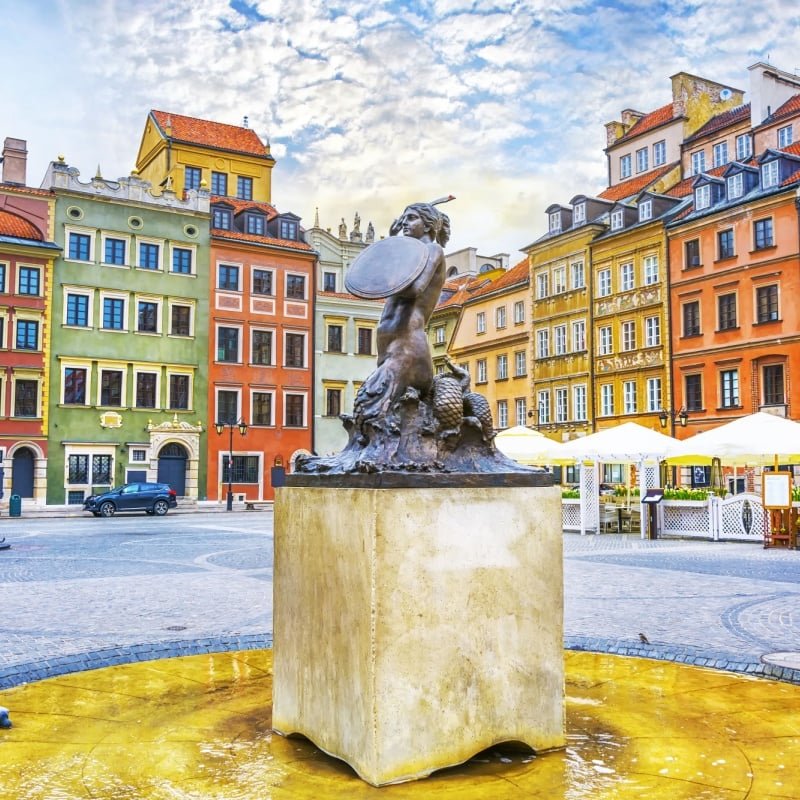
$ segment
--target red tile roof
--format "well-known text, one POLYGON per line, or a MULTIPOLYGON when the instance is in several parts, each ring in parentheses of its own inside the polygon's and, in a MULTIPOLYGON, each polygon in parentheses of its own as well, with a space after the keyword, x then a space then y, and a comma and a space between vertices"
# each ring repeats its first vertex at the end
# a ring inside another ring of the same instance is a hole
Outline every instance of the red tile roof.
POLYGON ((725 111, 716 115, 709 120, 699 129, 684 141, 689 142, 718 131, 732 125, 741 123, 750 120, 751 109, 749 103, 725 111))
POLYGON ((461 286, 458 289, 454 294, 440 301, 437 305, 435 310, 459 306, 471 298, 474 294, 476 290, 482 287, 484 283, 491 283, 488 279, 483 276, 468 276, 469 280, 461 286))
POLYGON ((656 169, 638 176, 609 187, 598 195, 598 198, 613 201, 622 200, 637 194, 659 179, 665 174, 678 165, 678 161, 673 163, 664 165, 656 169))
POLYGON ((235 213, 237 214, 245 210, 254 209, 265 213, 270 220, 277 216, 279 212, 271 204, 258 201, 251 201, 225 196, 221 196, 213 195, 210 201, 212 205, 217 204, 224 203, 232 207, 235 213))
POLYGON ((514 285, 523 283, 529 280, 529 263, 527 259, 524 259, 495 279, 485 285, 471 295, 472 298, 483 296, 514 285))
MULTIPOLYGON (((690 195, 693 190, 693 184, 698 175, 692 175, 682 180, 677 184, 663 193, 667 195, 676 198, 681 198, 690 195)), ((720 177, 730 165, 729 163, 708 170, 704 170, 704 174, 716 177, 720 177)), ((749 159, 741 163, 749 163, 753 159, 749 159)))
POLYGON ((673 105, 671 102, 645 115, 629 129, 629 131, 617 140, 612 146, 616 146, 619 143, 631 139, 670 121, 674 118, 673 105))
POLYGON ((238 126, 204 120, 172 113, 155 110, 150 111, 161 131, 166 137, 166 129, 171 123, 171 138, 177 141, 223 150, 247 154, 271 159, 264 144, 252 129, 238 126))
POLYGON ((0 192, 10 192, 28 195, 44 196, 48 197, 53 196, 54 193, 50 190, 24 186, 19 186, 12 184, 0 183, 0 192))
POLYGON ((525 259, 493 280, 480 274, 476 276, 459 276, 446 283, 443 288, 455 290, 454 294, 440 301, 436 306, 436 310, 459 306, 470 300, 503 288, 509 287, 517 283, 522 283, 529 278, 529 271, 528 260, 525 259))
POLYGON ((313 248, 305 242, 299 241, 282 239, 214 228, 211 228, 211 236, 216 239, 226 239, 287 248, 311 252, 313 248))
POLYGON ((782 105, 768 118, 767 122, 773 122, 780 119, 800 114, 800 93, 794 95, 782 105))
POLYGON ((44 241, 44 237, 37 227, 27 220, 17 215, 4 210, 0 210, 0 236, 4 236, 41 242, 44 241))

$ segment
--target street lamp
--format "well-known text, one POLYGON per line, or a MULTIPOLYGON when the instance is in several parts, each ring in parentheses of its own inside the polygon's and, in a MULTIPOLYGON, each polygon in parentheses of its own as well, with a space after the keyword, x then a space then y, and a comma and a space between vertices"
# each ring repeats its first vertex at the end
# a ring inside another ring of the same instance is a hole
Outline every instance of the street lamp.
POLYGON ((688 414, 684 406, 679 411, 667 410, 662 408, 658 418, 662 429, 665 429, 670 419, 674 422, 676 419, 682 428, 687 426, 688 414))
POLYGON ((223 431, 228 427, 229 433, 228 474, 228 486, 226 511, 232 511, 233 502, 232 483, 233 459, 232 445, 233 445, 233 430, 238 427, 241 436, 245 436, 248 427, 244 420, 236 422, 216 422, 215 428, 218 435, 222 435, 223 431))

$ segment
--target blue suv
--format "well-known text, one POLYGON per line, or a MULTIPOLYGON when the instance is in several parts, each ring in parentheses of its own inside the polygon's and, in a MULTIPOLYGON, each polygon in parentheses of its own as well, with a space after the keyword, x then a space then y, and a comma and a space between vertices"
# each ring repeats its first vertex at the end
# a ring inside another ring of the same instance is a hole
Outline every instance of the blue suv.
POLYGON ((130 483, 101 494, 88 497, 84 502, 84 510, 89 511, 96 516, 112 517, 116 512, 143 511, 149 515, 164 516, 169 509, 177 507, 177 493, 166 483, 130 483))

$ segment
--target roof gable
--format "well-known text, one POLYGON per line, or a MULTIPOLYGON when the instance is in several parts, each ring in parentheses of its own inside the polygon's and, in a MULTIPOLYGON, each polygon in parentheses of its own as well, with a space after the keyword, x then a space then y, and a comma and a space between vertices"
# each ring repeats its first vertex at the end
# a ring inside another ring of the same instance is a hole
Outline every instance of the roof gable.
POLYGON ((268 149, 252 129, 185 116, 157 110, 151 110, 151 114, 164 138, 168 137, 181 142, 221 150, 257 156, 271 160, 268 149))

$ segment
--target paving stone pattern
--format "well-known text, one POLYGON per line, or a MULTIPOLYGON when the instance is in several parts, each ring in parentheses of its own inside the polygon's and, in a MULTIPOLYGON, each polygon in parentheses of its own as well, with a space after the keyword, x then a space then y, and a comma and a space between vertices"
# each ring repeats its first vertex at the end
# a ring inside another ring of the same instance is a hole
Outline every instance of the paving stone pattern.
MULTIPOLYGON (((76 517, 0 520, 0 533, 13 547, 0 553, 0 689, 49 676, 134 661, 214 651, 270 647, 272 643, 272 512, 266 511, 223 514, 172 514, 162 518, 132 516, 101 519, 76 517)), ((635 536, 565 534, 565 647, 676 661, 800 683, 800 670, 764 664, 760 657, 772 651, 800 651, 800 551, 764 550, 759 545, 670 540, 644 541, 635 536)))

